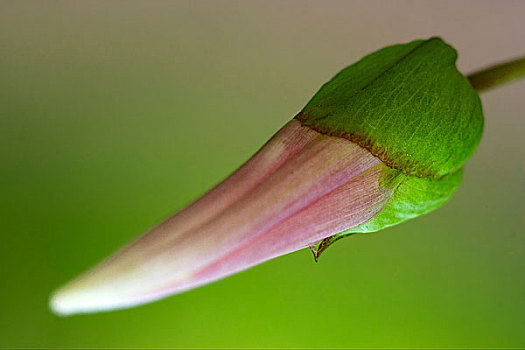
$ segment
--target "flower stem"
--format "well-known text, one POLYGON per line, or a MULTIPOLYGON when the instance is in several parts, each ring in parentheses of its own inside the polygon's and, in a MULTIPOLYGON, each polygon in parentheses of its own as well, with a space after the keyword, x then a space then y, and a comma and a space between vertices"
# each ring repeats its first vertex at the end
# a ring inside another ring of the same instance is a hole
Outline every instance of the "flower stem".
POLYGON ((481 92, 494 88, 499 85, 521 77, 525 77, 525 56, 517 59, 501 63, 484 69, 469 75, 468 78, 476 91, 481 92))

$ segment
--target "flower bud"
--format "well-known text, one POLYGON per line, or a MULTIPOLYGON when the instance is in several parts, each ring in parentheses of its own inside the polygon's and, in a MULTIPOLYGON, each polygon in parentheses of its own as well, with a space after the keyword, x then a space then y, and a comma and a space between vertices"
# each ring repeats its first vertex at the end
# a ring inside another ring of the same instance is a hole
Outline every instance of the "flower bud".
POLYGON ((214 281, 268 260, 319 243, 314 252, 315 258, 337 239, 356 232, 373 232, 429 212, 447 201, 460 183, 462 165, 474 151, 481 137, 483 122, 479 98, 468 82, 455 68, 456 52, 439 38, 402 45, 394 45, 367 56, 357 63, 345 69, 324 85, 301 112, 287 124, 245 164, 220 184, 189 206, 166 220, 94 268, 55 292, 51 300, 51 307, 58 314, 82 313, 128 307, 148 302, 214 281))

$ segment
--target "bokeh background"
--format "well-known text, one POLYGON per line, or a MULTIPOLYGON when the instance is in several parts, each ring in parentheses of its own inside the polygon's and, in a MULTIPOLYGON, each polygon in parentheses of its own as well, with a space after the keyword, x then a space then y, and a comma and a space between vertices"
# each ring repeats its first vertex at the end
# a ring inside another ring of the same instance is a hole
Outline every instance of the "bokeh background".
POLYGON ((525 347, 525 246, 523 200, 525 196, 525 81, 482 95, 486 119, 486 131, 476 155, 467 163, 463 185, 447 205, 431 214, 374 235, 353 236, 337 243, 315 264, 309 251, 300 251, 269 262, 216 283, 148 305, 122 311, 61 318, 50 313, 46 304, 51 291, 168 215, 192 201, 239 166, 302 107, 318 88, 339 70, 379 47, 439 35, 459 50, 459 68, 466 73, 498 61, 525 54, 525 1, 369 1, 335 2, 287 1, 280 2, 200 1, 85 1, 2 1, 0 11, 0 347, 120 347, 309 347, 525 347))

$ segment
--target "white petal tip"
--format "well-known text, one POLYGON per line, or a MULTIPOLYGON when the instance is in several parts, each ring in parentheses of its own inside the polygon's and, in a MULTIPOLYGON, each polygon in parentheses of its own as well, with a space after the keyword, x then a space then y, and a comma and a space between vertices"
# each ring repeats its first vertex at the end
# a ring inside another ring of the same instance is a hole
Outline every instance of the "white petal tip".
POLYGON ((108 298, 106 298, 97 291, 83 290, 77 290, 71 289, 67 288, 62 288, 52 294, 49 301, 49 307, 53 313, 59 316, 67 316, 75 314, 83 314, 104 311, 108 311, 116 308, 115 302, 110 304, 104 301, 108 298))
POLYGON ((70 303, 68 302, 67 297, 64 297, 64 294, 60 292, 54 292, 51 296, 49 300, 49 308, 55 315, 60 316, 67 316, 75 313, 71 307, 70 303))

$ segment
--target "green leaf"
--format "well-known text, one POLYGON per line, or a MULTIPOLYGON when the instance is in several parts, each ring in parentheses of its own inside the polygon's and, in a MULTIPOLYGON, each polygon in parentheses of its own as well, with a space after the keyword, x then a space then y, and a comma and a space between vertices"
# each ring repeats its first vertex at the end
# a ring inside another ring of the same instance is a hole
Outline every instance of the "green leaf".
POLYGON ((399 170, 406 175, 439 178, 459 170, 467 159, 472 155, 480 140, 483 128, 483 116, 479 97, 468 81, 455 67, 457 52, 437 37, 426 40, 418 40, 407 44, 390 46, 369 55, 353 65, 346 68, 325 84, 296 117, 304 124, 324 134, 344 137, 368 149, 390 167, 399 170))

